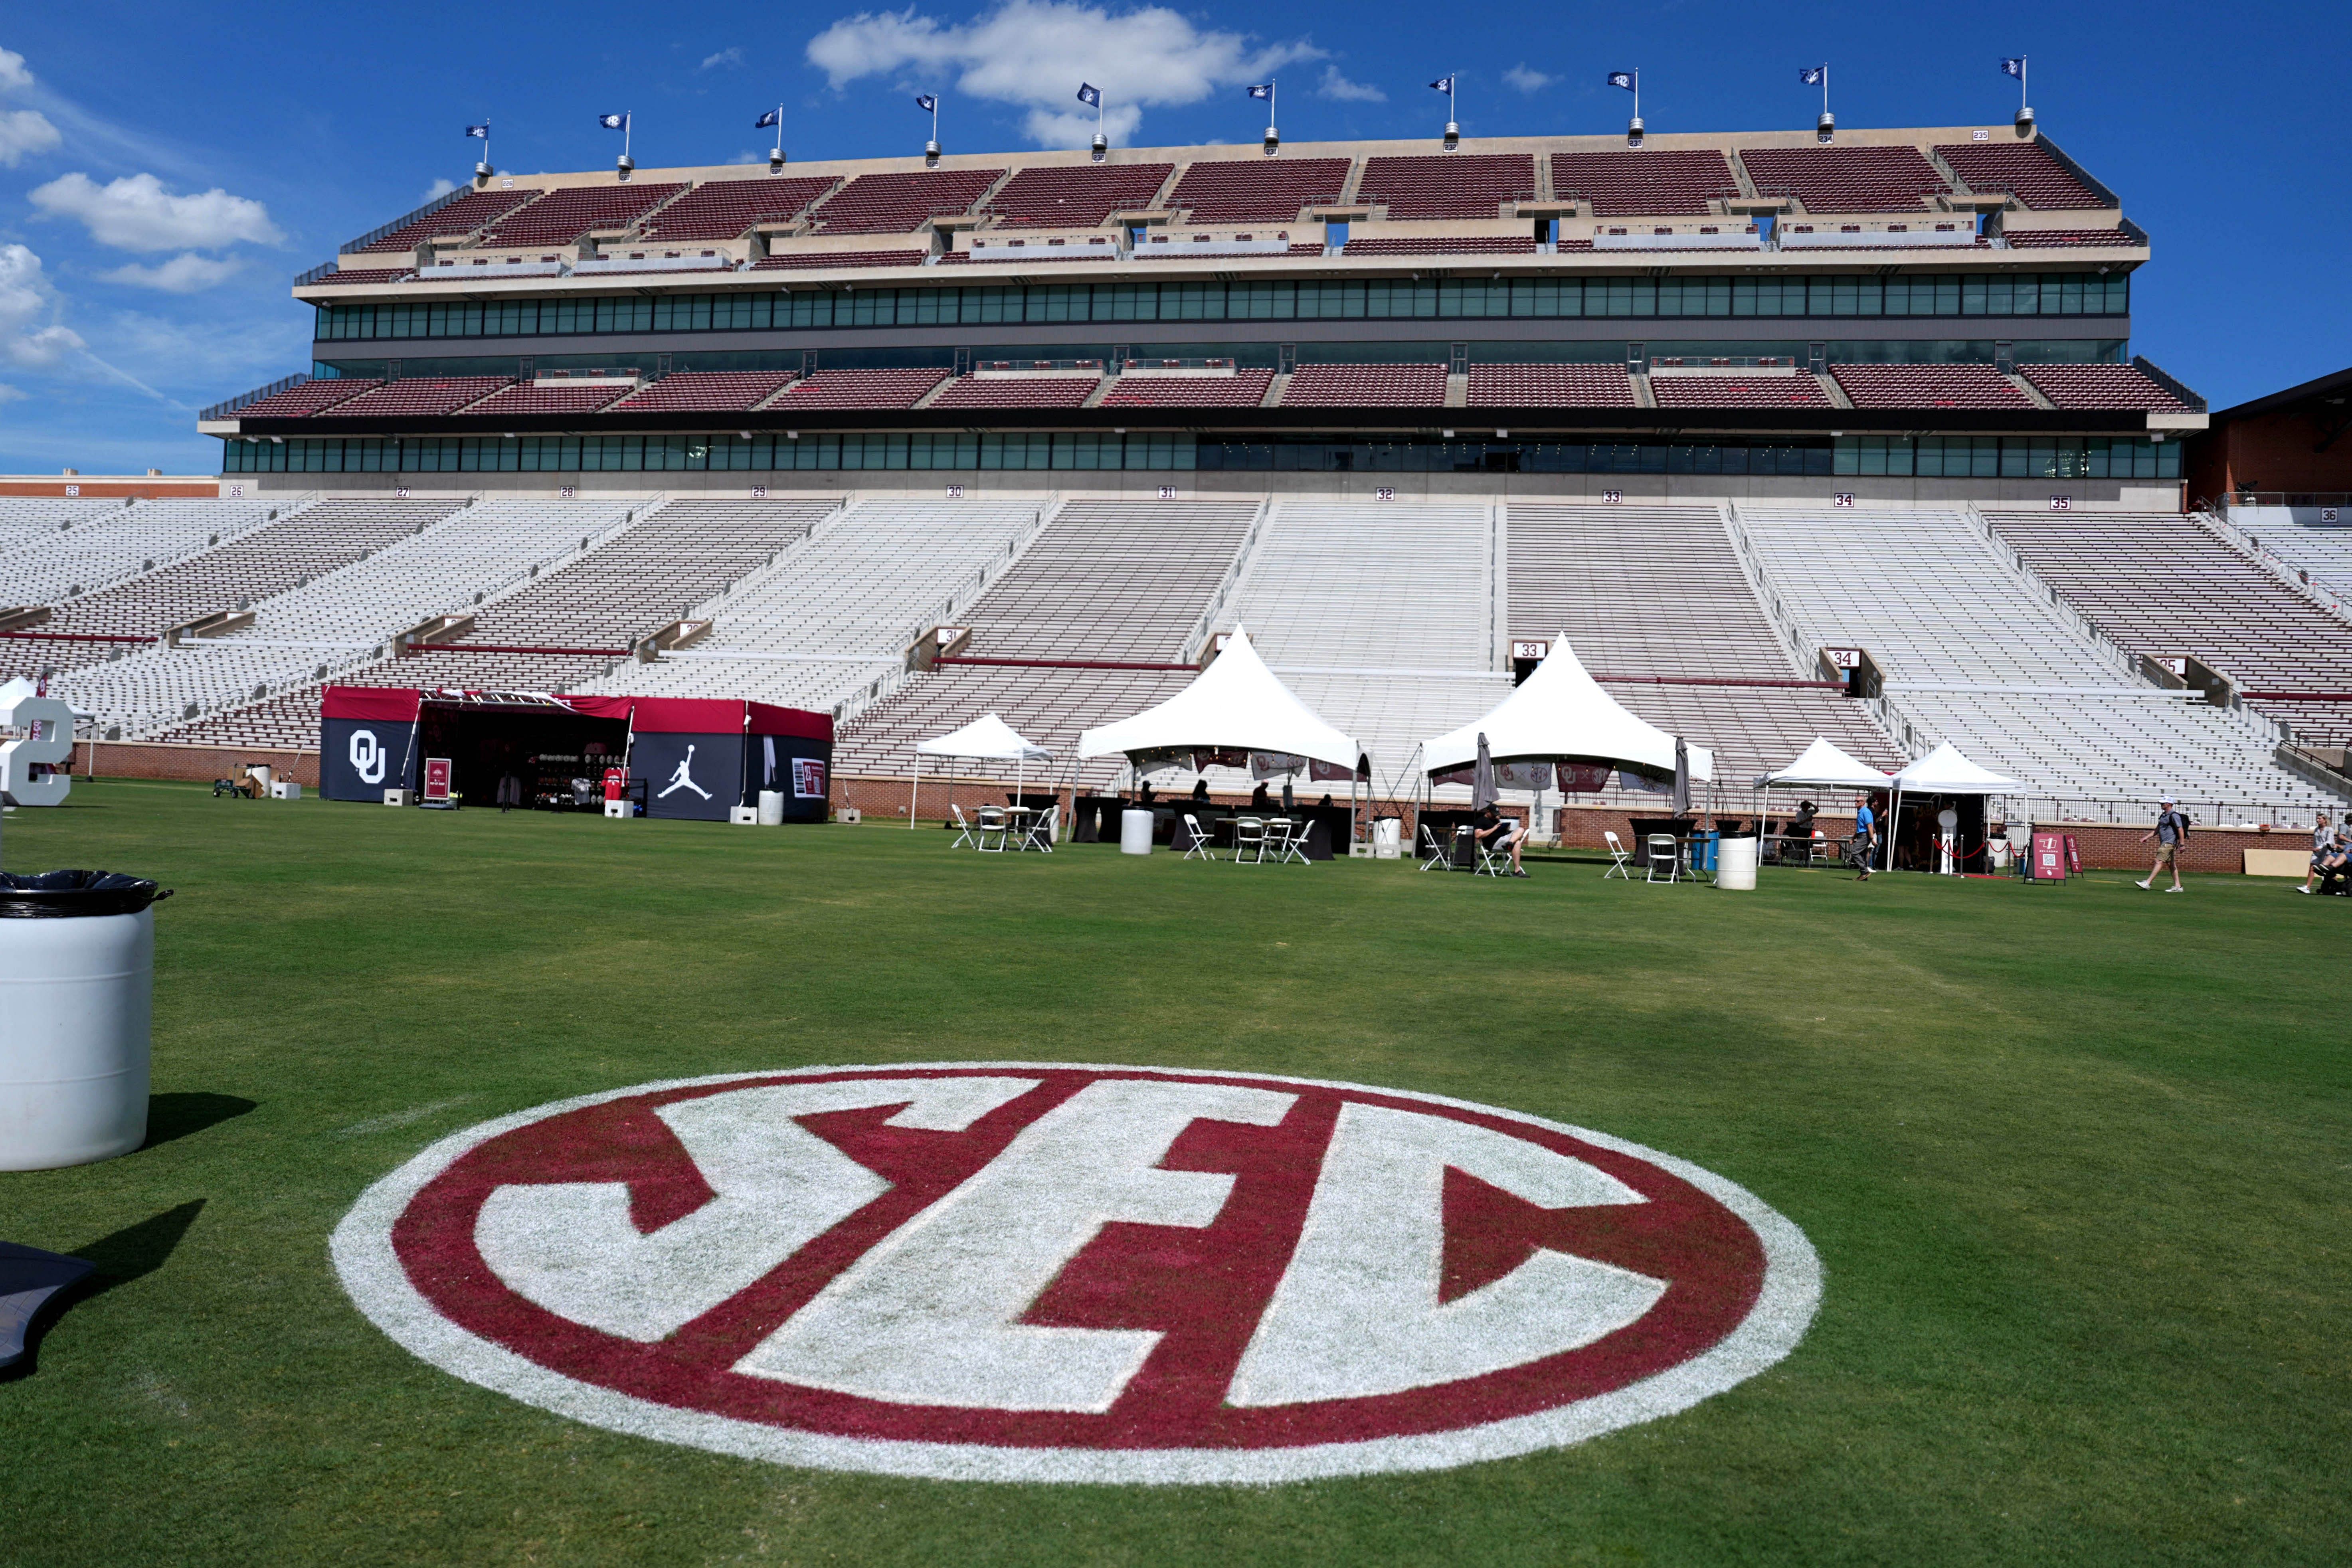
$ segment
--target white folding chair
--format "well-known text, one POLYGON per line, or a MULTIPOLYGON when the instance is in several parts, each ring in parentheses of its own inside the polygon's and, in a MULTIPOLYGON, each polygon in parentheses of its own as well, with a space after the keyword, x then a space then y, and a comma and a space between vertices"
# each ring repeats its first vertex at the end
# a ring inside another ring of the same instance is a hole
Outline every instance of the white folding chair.
POLYGON ((1450 858, 1449 849, 1440 838, 1434 827, 1423 823, 1422 829, 1424 859, 1419 869, 1425 871, 1447 868, 1450 858))
POLYGON ((1197 858, 1212 861, 1216 860, 1209 837, 1202 829, 1193 814, 1183 813, 1181 818, 1187 832, 1189 842, 1183 859, 1197 858))
POLYGON ((1295 861, 1302 865, 1312 864, 1304 852, 1306 831, 1304 826, 1286 818, 1277 820, 1271 826, 1270 840, 1279 850, 1277 863, 1295 861))
POLYGON ((1503 835, 1492 841, 1478 837, 1474 834, 1471 840, 1475 851, 1475 862, 1473 868, 1474 874, 1507 878, 1511 874, 1508 848, 1503 846, 1503 835))
POLYGON ((1003 853, 1008 849, 1010 834, 1008 815, 1004 807, 989 805, 978 807, 975 847, 977 851, 1003 853), (992 850, 989 841, 992 834, 996 840, 992 850))
POLYGON ((1032 817, 1021 847, 1050 854, 1054 852, 1054 843, 1057 834, 1059 806, 1057 803, 1032 817))
POLYGON ((1261 818, 1238 816, 1234 819, 1234 863, 1264 864, 1268 825, 1261 818))
POLYGON ((1679 843, 1673 835, 1653 834, 1646 838, 1647 872, 1644 881, 1672 883, 1678 880, 1682 868, 1679 843), (1658 874, 1662 868, 1667 873, 1662 878, 1658 874))
POLYGON ((978 846, 975 827, 966 819, 960 805, 950 805, 950 812, 960 832, 958 838, 950 845, 951 849, 970 846, 977 849, 978 846))
POLYGON ((1631 882, 1630 867, 1630 856, 1614 830, 1604 830, 1604 838, 1612 864, 1603 874, 1603 880, 1617 876, 1631 882))

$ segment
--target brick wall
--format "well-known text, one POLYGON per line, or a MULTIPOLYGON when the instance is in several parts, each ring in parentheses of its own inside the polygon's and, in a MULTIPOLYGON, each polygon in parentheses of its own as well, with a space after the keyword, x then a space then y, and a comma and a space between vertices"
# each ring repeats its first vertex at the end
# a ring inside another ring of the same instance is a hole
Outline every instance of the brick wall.
POLYGON ((268 764, 278 777, 291 779, 314 791, 319 785, 319 754, 316 751, 226 747, 163 742, 118 742, 82 741, 76 743, 74 761, 76 773, 114 777, 208 781, 220 777, 241 777, 247 764, 268 764))
MULTIPOLYGON (((2138 842, 2152 828, 2153 814, 2149 825, 2137 826, 2058 822, 2036 824, 2036 830, 2073 834, 2084 868, 2132 869, 2145 876, 2155 856, 2156 844, 2138 842)), ((2308 832, 2292 830, 2267 834, 2248 830, 2208 829, 2192 826, 2189 839, 2179 859, 2183 872, 2242 873, 2244 849, 2299 849, 2308 847, 2308 832)), ((2011 837, 2023 846, 2021 835, 2014 828, 2011 837)))

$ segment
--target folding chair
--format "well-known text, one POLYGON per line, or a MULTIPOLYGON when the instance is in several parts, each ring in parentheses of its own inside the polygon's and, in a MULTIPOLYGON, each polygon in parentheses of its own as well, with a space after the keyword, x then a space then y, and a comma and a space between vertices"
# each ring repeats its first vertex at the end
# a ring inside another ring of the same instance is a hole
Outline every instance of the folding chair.
POLYGON ((1032 817, 1021 846, 1024 850, 1033 849, 1048 854, 1054 853, 1054 843, 1057 834, 1059 803, 1032 817))
POLYGON ((1678 880, 1682 868, 1679 843, 1673 835, 1653 834, 1646 838, 1647 872, 1644 882, 1664 881, 1670 884, 1678 880), (1663 879, 1657 874, 1663 868, 1667 873, 1663 879))
POLYGON ((969 846, 978 848, 978 842, 974 827, 965 817, 960 805, 950 805, 950 812, 960 833, 959 837, 950 846, 951 849, 969 846))
POLYGON ((1433 826, 1423 823, 1422 829, 1424 860, 1419 869, 1423 870, 1445 868, 1450 861, 1450 850, 1440 839, 1433 826))
POLYGON ((1276 818, 1268 823, 1268 844, 1277 851, 1276 860, 1277 864, 1294 861, 1303 865, 1311 864, 1303 852, 1303 832, 1288 818, 1276 818))
POLYGON ((1215 860, 1209 836, 1203 830, 1193 814, 1185 813, 1181 816, 1188 836, 1189 845, 1182 858, 1187 860, 1197 858, 1211 861, 1215 860))
POLYGON ((1498 848, 1500 838, 1491 843, 1474 835, 1471 840, 1476 857, 1472 874, 1507 878, 1511 873, 1507 848, 1498 848))
POLYGON ((1603 880, 1617 876, 1631 882, 1630 867, 1630 856, 1614 830, 1604 830, 1604 838, 1613 864, 1603 873, 1603 880))
POLYGON ((1234 819, 1234 863, 1264 864, 1267 829, 1265 820, 1254 817, 1238 816, 1234 819))
POLYGON ((980 852, 1004 853, 1009 847, 1009 821, 1005 808, 992 805, 978 807, 975 848, 980 852), (992 834, 996 842, 992 851, 989 840, 992 834))

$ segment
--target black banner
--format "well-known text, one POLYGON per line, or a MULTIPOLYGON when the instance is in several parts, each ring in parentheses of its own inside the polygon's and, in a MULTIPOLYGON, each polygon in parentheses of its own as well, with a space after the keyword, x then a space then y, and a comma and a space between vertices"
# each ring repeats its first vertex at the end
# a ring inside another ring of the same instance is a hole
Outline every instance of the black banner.
POLYGON ((326 799, 381 803, 385 789, 415 788, 416 724, 413 722, 329 718, 322 721, 320 772, 320 795, 326 799))

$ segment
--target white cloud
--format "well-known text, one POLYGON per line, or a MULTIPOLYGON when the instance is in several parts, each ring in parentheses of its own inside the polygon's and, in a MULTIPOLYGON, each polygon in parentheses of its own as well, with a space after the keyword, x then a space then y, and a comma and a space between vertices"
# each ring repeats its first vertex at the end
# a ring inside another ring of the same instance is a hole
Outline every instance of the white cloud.
POLYGON ((698 69, 707 70, 721 68, 740 68, 744 62, 743 51, 740 47, 730 47, 703 58, 698 69))
POLYGON ((1197 103, 1219 90, 1258 81, 1285 63, 1322 58, 1324 52, 1300 40, 1260 47, 1243 34, 1202 28, 1183 15, 1160 5, 1146 5, 1118 14, 1077 0, 1002 0, 996 8, 963 24, 944 24, 909 5, 904 12, 861 13, 839 20, 810 40, 805 55, 838 89, 863 77, 889 76, 932 87, 952 75, 955 91, 1026 109, 1025 133, 1043 146, 1083 145, 1094 134, 1095 116, 1074 102, 1081 80, 1100 86, 1105 99, 1104 130, 1115 140, 1127 141, 1139 125, 1144 108, 1197 103))
POLYGON ((419 202, 431 202, 456 190, 457 186, 453 180, 443 177, 436 179, 422 195, 419 202))
POLYGON ((1316 90, 1319 96, 1335 100, 1360 102, 1386 102, 1386 92, 1376 86, 1355 82, 1345 77, 1335 65, 1328 65, 1316 90))
POLYGON ((730 164, 740 165, 761 164, 768 162, 769 154, 767 151, 740 150, 729 160, 730 164))
POLYGON ((275 245, 284 238, 260 202, 232 195, 219 187, 198 195, 178 195, 167 192, 152 174, 121 177, 102 187, 78 171, 35 188, 29 195, 34 205, 48 215, 72 217, 83 223, 96 241, 119 248, 144 252, 196 247, 215 247, 241 241, 275 245))
POLYGON ((39 257, 22 244, 0 245, 0 362, 33 368, 47 368, 84 349, 83 342, 76 333, 53 320, 58 300, 44 272, 39 257))
POLYGON ((27 395, 22 390, 5 384, 0 384, 0 404, 21 400, 27 395))
POLYGON ((63 140, 56 127, 39 111, 29 110, 0 111, 0 166, 16 167, 26 155, 52 150, 63 140))
POLYGON ((0 47, 0 92, 16 91, 30 88, 34 82, 33 74, 26 68, 24 56, 0 47))
POLYGON ((157 266, 130 264, 100 275, 110 281, 172 293, 194 293, 213 288, 244 268, 245 261, 242 258, 215 258, 187 252, 157 266))
POLYGON ((1502 79, 1507 85, 1523 93, 1533 94, 1554 83, 1558 79, 1554 76, 1533 69, 1522 62, 1503 72, 1502 79))

